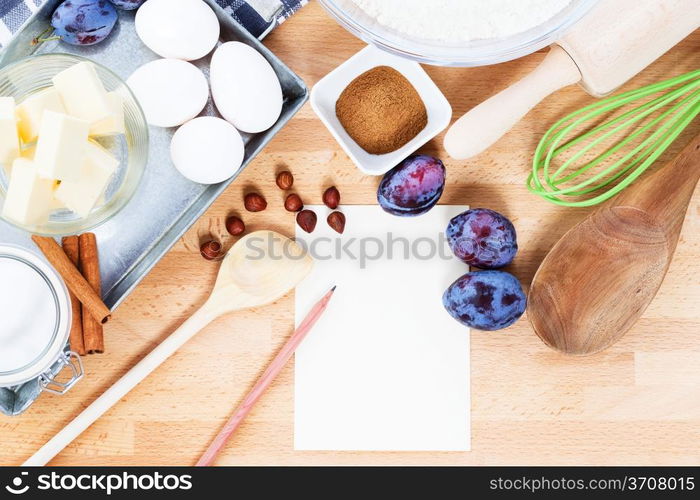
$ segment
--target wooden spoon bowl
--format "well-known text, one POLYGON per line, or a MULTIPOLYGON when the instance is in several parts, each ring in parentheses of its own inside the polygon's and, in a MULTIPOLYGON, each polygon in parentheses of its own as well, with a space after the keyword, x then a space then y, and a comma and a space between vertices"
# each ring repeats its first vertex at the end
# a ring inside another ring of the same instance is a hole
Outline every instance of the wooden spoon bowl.
POLYGON ((656 294, 662 282, 673 253, 672 245, 664 231, 649 221, 644 212, 625 207, 614 207, 597 212, 570 231, 555 245, 534 277, 529 300, 529 318, 536 332, 549 347, 570 354, 591 354, 607 348, 622 337, 638 319, 656 294), (560 262, 565 268, 551 263, 560 262))

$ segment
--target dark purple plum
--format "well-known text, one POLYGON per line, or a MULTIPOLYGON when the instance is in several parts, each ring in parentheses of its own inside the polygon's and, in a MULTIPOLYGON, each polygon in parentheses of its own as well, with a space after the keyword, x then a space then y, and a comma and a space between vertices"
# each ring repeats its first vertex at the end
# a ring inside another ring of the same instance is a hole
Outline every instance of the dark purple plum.
POLYGON ((74 45, 91 45, 101 42, 110 34, 118 19, 118 15, 114 5, 107 0, 66 0, 57 7, 51 19, 51 23, 55 30, 53 35, 60 36, 64 42, 74 45))
POLYGON ((134 10, 141 6, 146 0, 110 0, 112 4, 113 4, 118 8, 124 10, 134 10))
POLYGON ((495 269, 508 265, 514 258, 518 249, 515 229, 510 220, 501 214, 489 209, 478 208, 465 211, 451 219, 446 230, 446 234, 449 245, 455 256, 471 266, 484 269, 495 269))
POLYGON ((414 216, 422 214, 431 209, 438 201, 443 192, 446 175, 445 167, 439 159, 426 155, 410 156, 384 175, 377 192, 378 203, 388 213, 399 216, 414 216))
POLYGON ((448 313, 461 323, 471 328, 489 331, 499 330, 508 327, 519 319, 526 309, 526 297, 518 280, 512 275, 503 271, 488 270, 472 272, 465 274, 448 287, 443 296, 443 304, 448 313))

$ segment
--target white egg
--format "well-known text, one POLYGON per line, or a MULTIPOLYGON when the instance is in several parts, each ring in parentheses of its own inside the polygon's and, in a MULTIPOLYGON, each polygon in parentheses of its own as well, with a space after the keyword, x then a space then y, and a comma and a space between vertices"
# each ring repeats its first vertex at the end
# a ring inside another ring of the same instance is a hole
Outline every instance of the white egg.
POLYGON ((211 60, 210 77, 213 98, 219 113, 239 130, 252 133, 261 132, 271 127, 280 116, 283 103, 281 85, 273 69, 264 57, 254 49, 242 42, 228 42, 221 45, 214 53, 211 60))
POLYGON ((136 13, 135 22, 136 32, 145 45, 162 57, 186 60, 193 60, 201 58, 211 52, 218 40, 220 32, 220 26, 215 13, 208 5, 201 0, 149 0, 142 5, 136 13))
POLYGON ((171 158, 177 170, 188 179, 194 182, 204 184, 213 184, 221 182, 231 177, 240 167, 244 157, 244 145, 240 133, 228 122, 220 118, 204 116, 196 118, 186 123, 176 131, 172 138, 170 148, 171 158))
POLYGON ((209 94, 209 87, 205 76, 197 67, 188 62, 176 59, 160 59, 145 64, 138 68, 127 80, 127 84, 132 90, 143 110, 148 123, 155 126, 164 127, 172 127, 180 125, 197 116, 205 108, 209 94))

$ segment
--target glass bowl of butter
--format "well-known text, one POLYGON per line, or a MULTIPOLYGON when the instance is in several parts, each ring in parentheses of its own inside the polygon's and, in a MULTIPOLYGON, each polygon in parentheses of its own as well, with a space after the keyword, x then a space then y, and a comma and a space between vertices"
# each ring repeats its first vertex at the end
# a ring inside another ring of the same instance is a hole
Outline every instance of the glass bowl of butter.
POLYGON ((139 185, 148 158, 148 127, 143 113, 136 99, 125 83, 109 69, 79 56, 53 53, 29 57, 0 69, 0 217, 8 223, 32 233, 53 236, 85 232, 110 219, 129 201, 139 185))

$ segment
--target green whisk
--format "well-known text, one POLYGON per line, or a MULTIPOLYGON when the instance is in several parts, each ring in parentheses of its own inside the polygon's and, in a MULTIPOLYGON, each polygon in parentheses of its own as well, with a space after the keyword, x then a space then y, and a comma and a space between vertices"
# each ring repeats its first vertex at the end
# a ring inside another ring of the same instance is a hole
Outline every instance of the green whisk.
POLYGON ((536 148, 532 171, 527 180, 529 190, 555 204, 566 206, 591 206, 607 200, 635 181, 672 143, 700 112, 700 69, 664 81, 600 100, 569 115, 555 123, 545 134, 536 148), (623 107, 640 100, 645 101, 627 112, 623 107))

